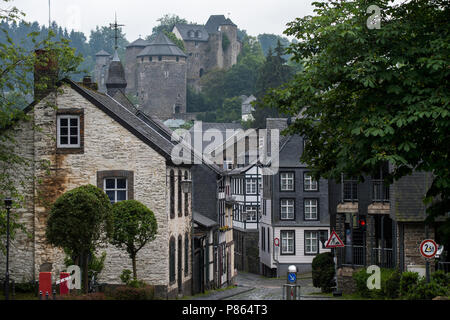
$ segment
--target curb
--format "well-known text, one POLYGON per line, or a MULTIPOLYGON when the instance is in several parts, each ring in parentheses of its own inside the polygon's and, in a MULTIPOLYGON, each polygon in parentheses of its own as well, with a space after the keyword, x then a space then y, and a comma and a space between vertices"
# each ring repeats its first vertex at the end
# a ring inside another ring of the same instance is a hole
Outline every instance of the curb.
POLYGON ((224 300, 224 299, 232 297, 245 293, 255 290, 257 288, 252 288, 250 287, 249 289, 241 291, 242 292, 235 293, 228 296, 222 297, 217 300, 224 300))

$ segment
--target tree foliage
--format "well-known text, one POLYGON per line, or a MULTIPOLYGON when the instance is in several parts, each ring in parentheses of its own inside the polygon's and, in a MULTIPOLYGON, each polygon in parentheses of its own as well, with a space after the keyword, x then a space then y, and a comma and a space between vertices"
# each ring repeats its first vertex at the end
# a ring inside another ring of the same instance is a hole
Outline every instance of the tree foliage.
POLYGON ((110 242, 114 245, 119 248, 125 249, 129 255, 132 261, 134 279, 137 280, 136 259, 137 253, 149 242, 154 240, 157 232, 157 222, 153 212, 141 203, 135 200, 128 200, 124 201, 118 202, 113 205, 113 215, 114 219, 113 226, 113 230, 110 242))
POLYGON ((69 251, 75 256, 80 257, 83 265, 85 290, 87 291, 88 261, 87 257, 90 252, 94 251, 100 243, 105 243, 111 233, 112 223, 112 207, 108 196, 100 189, 92 185, 86 185, 74 189, 67 192, 58 198, 52 206, 47 222, 45 235, 48 242, 53 245, 69 251))
MULTIPOLYGON (((17 146, 21 142, 17 141, 11 128, 16 123, 30 120, 23 110, 33 98, 33 73, 35 64, 44 63, 45 57, 34 55, 35 49, 44 49, 52 53, 58 59, 59 71, 58 78, 60 79, 76 72, 83 58, 76 54, 74 49, 70 47, 67 39, 57 37, 53 31, 48 31, 44 34, 40 32, 34 32, 26 33, 27 29, 23 20, 25 14, 15 7, 8 9, 0 8, 0 201, 0 238, 6 235, 6 212, 3 208, 3 198, 8 197, 14 198, 14 208, 16 209, 24 205, 26 195, 21 192, 21 187, 32 182, 33 174, 31 169, 34 164, 36 167, 45 166, 46 163, 22 156, 15 153, 17 146), (22 35, 21 39, 11 37, 9 33, 11 29, 22 35)), ((10 225, 11 240, 19 229, 26 232, 25 227, 19 223, 17 211, 12 209, 10 225)), ((4 252, 4 241, 0 241, 0 250, 4 252)), ((44 90, 45 84, 37 83, 36 86, 44 90)), ((10 2, 9 0, 1 0, 0 3, 4 4, 10 2)))
MULTIPOLYGON (((289 24, 285 33, 296 37, 300 40, 288 49, 296 61, 303 61, 305 67, 287 87, 273 92, 267 101, 284 113, 301 116, 290 128, 290 132, 306 135, 311 142, 301 158, 313 168, 316 177, 338 178, 342 172, 352 176, 369 175, 377 169, 382 162, 389 161, 395 170, 385 178, 389 182, 409 174, 414 170, 432 172, 435 178, 427 193, 426 202, 437 200, 427 209, 431 218, 447 213, 450 206, 450 196, 449 143, 450 139, 449 76, 450 37, 448 25, 449 2, 441 0, 425 1, 410 1, 394 5, 389 0, 369 1, 381 8, 381 29, 369 29, 366 24, 371 14, 365 13, 370 3, 362 0, 348 2, 322 1, 314 3, 316 15, 297 19, 289 24)), ((450 231, 449 219, 446 230, 450 231)))

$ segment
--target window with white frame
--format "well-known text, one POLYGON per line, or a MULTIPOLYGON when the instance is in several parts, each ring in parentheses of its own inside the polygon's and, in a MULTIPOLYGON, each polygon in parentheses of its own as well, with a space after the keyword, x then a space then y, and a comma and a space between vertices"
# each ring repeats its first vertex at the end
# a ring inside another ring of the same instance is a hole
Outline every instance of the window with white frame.
POLYGON ((280 235, 281 237, 281 254, 295 254, 295 231, 281 231, 280 235))
POLYGON ((318 252, 318 232, 316 231, 305 231, 305 254, 317 254, 318 252))
POLYGON ((312 176, 308 173, 304 173, 304 190, 307 191, 318 191, 318 186, 317 181, 313 180, 312 176))
POLYGON ((280 188, 281 186, 281 191, 294 191, 294 173, 292 172, 282 172, 284 173, 280 173, 280 177, 281 183, 280 188))
POLYGON ((280 202, 280 211, 281 219, 283 220, 287 220, 294 219, 294 213, 295 203, 294 199, 281 199, 280 202))
POLYGON ((256 194, 257 192, 257 180, 252 178, 253 179, 246 179, 246 194, 256 194))
POLYGON ((247 206, 246 209, 246 221, 249 222, 256 222, 257 220, 257 210, 255 206, 247 206))
POLYGON ((305 199, 304 202, 304 208, 305 220, 317 220, 318 218, 318 200, 316 199, 305 199))
POLYGON ((80 115, 57 115, 57 148, 80 148, 80 115))
POLYGON ((127 200, 128 197, 127 192, 127 179, 125 178, 108 178, 104 179, 104 190, 105 192, 108 196, 112 204, 121 201, 127 200))

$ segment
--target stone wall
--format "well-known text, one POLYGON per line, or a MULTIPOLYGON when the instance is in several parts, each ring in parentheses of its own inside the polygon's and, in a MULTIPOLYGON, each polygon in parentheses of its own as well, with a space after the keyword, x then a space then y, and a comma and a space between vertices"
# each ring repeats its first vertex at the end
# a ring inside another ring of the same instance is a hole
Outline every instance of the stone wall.
MULTIPOLYGON (((423 240, 428 239, 435 239, 434 230, 430 228, 429 230, 428 237, 426 236, 425 229, 425 225, 422 223, 399 223, 399 225, 403 225, 404 234, 403 238, 404 264, 404 271, 417 268, 425 268, 425 258, 421 255, 420 250, 420 245, 423 240)), ((434 263, 430 263, 431 271, 435 270, 434 269, 434 263)))
POLYGON ((341 290, 344 294, 348 294, 355 293, 356 291, 356 283, 352 276, 356 272, 357 272, 362 268, 356 268, 354 269, 350 267, 342 267, 337 270, 337 278, 339 290, 341 290))

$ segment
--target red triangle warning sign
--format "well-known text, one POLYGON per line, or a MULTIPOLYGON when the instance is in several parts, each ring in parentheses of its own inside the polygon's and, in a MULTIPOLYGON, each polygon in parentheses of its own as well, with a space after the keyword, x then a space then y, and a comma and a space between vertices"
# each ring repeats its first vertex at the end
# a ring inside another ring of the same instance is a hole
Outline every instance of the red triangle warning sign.
POLYGON ((326 249, 327 248, 344 247, 345 245, 344 244, 335 231, 333 230, 332 234, 330 236, 326 245, 326 249))

